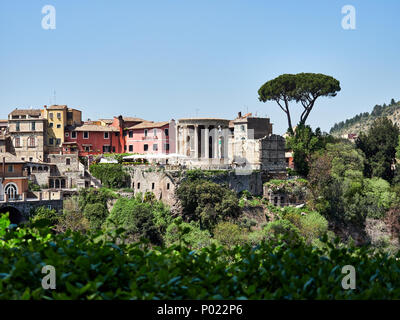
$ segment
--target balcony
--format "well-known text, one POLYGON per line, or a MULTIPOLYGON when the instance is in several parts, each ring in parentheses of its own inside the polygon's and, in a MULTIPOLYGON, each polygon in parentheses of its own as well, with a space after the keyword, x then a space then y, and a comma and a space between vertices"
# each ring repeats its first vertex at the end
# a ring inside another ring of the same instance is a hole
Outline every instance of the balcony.
POLYGON ((141 140, 155 140, 159 138, 156 136, 145 136, 141 138, 143 139, 141 140))

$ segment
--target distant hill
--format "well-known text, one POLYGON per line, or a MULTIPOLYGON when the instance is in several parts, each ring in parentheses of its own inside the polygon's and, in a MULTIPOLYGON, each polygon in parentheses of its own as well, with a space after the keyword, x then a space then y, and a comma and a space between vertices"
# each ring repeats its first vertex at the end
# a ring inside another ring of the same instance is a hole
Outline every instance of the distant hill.
POLYGON ((367 112, 359 114, 350 119, 345 120, 335 124, 330 130, 330 134, 334 136, 338 137, 349 134, 358 134, 367 131, 373 122, 376 118, 385 116, 395 123, 400 127, 400 101, 396 102, 393 98, 388 106, 387 104, 380 105, 375 105, 371 113, 367 112))

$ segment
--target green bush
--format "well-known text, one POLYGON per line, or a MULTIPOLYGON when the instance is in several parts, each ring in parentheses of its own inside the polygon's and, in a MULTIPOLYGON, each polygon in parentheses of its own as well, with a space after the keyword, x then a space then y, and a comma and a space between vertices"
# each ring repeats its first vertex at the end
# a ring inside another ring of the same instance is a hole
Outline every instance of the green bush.
POLYGON ((122 164, 91 164, 90 167, 90 171, 92 175, 100 180, 105 187, 110 188, 122 188, 127 186, 129 178, 128 174, 125 170, 122 164))
POLYGON ((90 227, 92 229, 100 229, 102 225, 105 221, 108 215, 108 212, 106 207, 101 203, 88 203, 85 207, 83 213, 84 217, 89 221, 90 227))
POLYGON ((184 245, 190 248, 199 249, 208 246, 214 242, 208 230, 201 230, 198 222, 194 222, 188 223, 183 222, 181 217, 178 217, 167 227, 165 235, 165 244, 169 246, 174 245, 184 245))
POLYGON ((149 202, 143 202, 140 194, 134 198, 130 199, 126 198, 120 198, 115 204, 110 214, 107 219, 107 226, 112 227, 116 229, 123 228, 126 230, 126 236, 128 236, 130 241, 136 241, 142 238, 148 239, 155 244, 160 244, 162 240, 161 238, 160 227, 156 225, 155 217, 153 213, 153 203, 149 202))
POLYGON ((239 226, 233 223, 229 222, 219 222, 221 223, 217 224, 213 232, 214 234, 214 239, 215 239, 224 246, 231 247, 242 244, 244 244, 246 241, 244 232, 241 230, 239 226))
POLYGON ((323 247, 318 248, 305 244, 290 246, 281 241, 262 242, 255 246, 238 246, 231 249, 212 245, 196 250, 181 246, 147 248, 141 244, 114 243, 117 231, 99 239, 101 233, 84 235, 75 231, 57 235, 44 228, 14 228, 4 216, 0 218, 0 300, 76 299, 89 300, 107 299, 127 300, 142 299, 272 299, 338 299, 342 300, 357 299, 396 299, 400 296, 398 264, 399 254, 391 256, 378 250, 374 252, 366 247, 340 246, 338 242, 333 243, 322 238, 323 247), (357 271, 356 290, 344 290, 341 285, 344 275, 341 271, 344 265, 353 265, 357 271), (56 290, 44 290, 41 285, 42 269, 46 265, 53 265, 56 271, 56 290))
POLYGON ((177 196, 181 202, 183 208, 182 212, 186 221, 199 221, 202 229, 206 228, 210 231, 220 221, 238 217, 240 213, 239 201, 235 193, 227 187, 209 181, 201 180, 186 180, 180 184, 176 192, 177 196))

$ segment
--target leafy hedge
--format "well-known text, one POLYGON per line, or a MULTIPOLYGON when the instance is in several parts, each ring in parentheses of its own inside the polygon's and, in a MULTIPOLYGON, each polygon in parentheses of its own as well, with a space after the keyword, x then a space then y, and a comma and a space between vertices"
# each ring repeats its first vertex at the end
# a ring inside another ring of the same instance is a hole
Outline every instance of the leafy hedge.
POLYGON ((246 245, 227 249, 211 245, 197 251, 192 251, 186 247, 172 246, 167 248, 155 247, 149 249, 144 243, 116 245, 114 241, 120 231, 108 235, 108 241, 101 232, 89 235, 73 232, 62 234, 55 234, 39 226, 43 221, 36 221, 36 229, 16 228, 3 216, 0 220, 0 299, 239 299, 381 299, 398 298, 400 294, 400 279, 399 256, 389 256, 379 252, 373 253, 366 248, 344 247, 324 240, 325 245, 321 250, 305 244, 291 245, 281 241, 275 242, 264 242, 254 247, 246 245), (43 265, 53 265, 56 271, 56 290, 43 290, 40 282, 44 276, 41 272, 43 265), (343 290, 341 284, 343 277, 341 270, 344 265, 353 265, 357 272, 355 290, 343 290))
POLYGON ((126 187, 129 179, 129 176, 125 170, 122 164, 91 164, 90 167, 90 171, 93 176, 101 180, 103 185, 108 188, 121 188, 126 187))

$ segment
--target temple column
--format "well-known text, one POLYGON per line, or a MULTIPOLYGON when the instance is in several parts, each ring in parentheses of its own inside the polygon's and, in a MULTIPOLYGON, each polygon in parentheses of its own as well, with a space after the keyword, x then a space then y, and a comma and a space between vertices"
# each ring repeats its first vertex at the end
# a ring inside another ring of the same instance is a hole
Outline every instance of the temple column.
POLYGON ((184 125, 183 130, 183 147, 184 153, 183 153, 186 157, 188 153, 187 136, 188 129, 187 125, 184 125))
POLYGON ((198 125, 195 125, 194 128, 194 147, 195 151, 194 156, 197 160, 199 158, 198 145, 199 147, 198 130, 198 125))
POLYGON ((208 159, 209 157, 209 126, 205 126, 204 133, 205 142, 204 140, 205 155, 205 158, 208 159))
POLYGON ((175 139, 176 153, 178 154, 180 153, 180 149, 179 145, 180 141, 179 128, 181 126, 177 125, 176 124, 175 133, 175 139))

